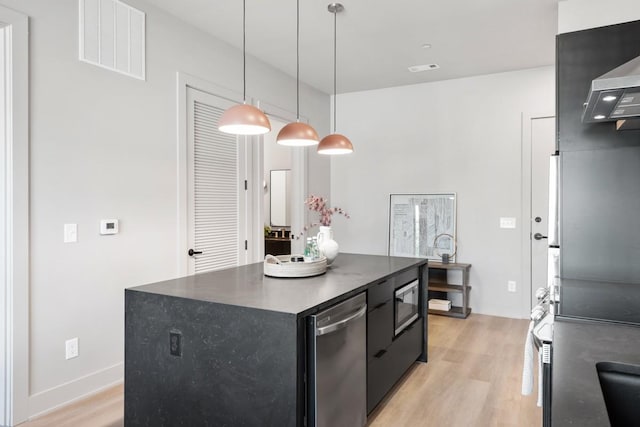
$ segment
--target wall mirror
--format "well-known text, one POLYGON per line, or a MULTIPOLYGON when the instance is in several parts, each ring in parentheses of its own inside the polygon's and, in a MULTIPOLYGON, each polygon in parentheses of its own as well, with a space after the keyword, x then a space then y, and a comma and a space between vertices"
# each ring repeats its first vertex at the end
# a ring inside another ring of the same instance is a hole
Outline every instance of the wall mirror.
POLYGON ((270 217, 271 226, 276 227, 291 227, 291 170, 270 170, 270 217))

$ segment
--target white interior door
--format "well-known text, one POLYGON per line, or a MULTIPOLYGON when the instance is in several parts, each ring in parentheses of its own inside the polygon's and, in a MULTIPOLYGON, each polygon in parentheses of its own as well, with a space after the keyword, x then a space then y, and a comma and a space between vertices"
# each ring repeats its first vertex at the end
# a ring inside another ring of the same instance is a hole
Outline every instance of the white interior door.
POLYGON ((247 260, 247 220, 246 205, 247 201, 246 178, 246 138, 218 132, 218 121, 226 109, 234 104, 230 101, 189 87, 187 91, 187 190, 188 194, 187 221, 189 252, 184 255, 189 257, 188 273, 193 274, 246 264, 247 260))
POLYGON ((549 196, 549 169, 550 157, 555 151, 555 118, 550 116, 545 118, 535 118, 531 120, 531 210, 530 214, 531 274, 531 308, 536 305, 535 291, 539 288, 547 286, 548 241, 546 237, 548 232, 549 196))
POLYGON ((8 425, 9 415, 8 404, 10 400, 9 375, 10 377, 8 358, 9 348, 7 342, 11 334, 9 321, 6 308, 9 307, 7 297, 10 293, 6 267, 8 263, 7 230, 8 226, 7 215, 7 185, 6 181, 7 169, 7 159, 6 155, 7 149, 6 126, 5 122, 6 114, 5 108, 7 104, 6 95, 5 58, 5 29, 1 27, 0 32, 0 243, 0 290, 0 307, 2 311, 0 318, 0 425, 8 425))

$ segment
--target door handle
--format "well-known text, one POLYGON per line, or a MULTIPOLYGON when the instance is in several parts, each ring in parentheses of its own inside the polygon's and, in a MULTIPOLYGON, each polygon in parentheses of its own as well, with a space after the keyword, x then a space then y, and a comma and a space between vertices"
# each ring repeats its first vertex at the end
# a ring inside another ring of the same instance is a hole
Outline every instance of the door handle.
POLYGON ((549 238, 546 236, 544 236, 540 233, 535 233, 533 237, 534 237, 535 240, 540 240, 549 238))
POLYGON ((196 251, 193 249, 189 249, 188 251, 188 255, 191 256, 198 255, 204 253, 201 251, 196 251))
POLYGON ((316 331, 316 335, 319 336, 333 332, 342 329, 346 327, 348 323, 361 317, 364 316, 367 310, 367 306, 365 303, 358 311, 342 320, 326 326, 318 328, 316 331))

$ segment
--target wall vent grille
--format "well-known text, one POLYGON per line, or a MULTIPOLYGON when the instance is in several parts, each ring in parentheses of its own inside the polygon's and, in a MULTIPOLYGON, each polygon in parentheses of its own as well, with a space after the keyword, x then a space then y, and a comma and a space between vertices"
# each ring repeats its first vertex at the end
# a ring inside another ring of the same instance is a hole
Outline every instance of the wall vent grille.
POLYGON ((118 0, 79 0, 79 60, 85 62, 126 75, 145 81, 145 13, 118 0))

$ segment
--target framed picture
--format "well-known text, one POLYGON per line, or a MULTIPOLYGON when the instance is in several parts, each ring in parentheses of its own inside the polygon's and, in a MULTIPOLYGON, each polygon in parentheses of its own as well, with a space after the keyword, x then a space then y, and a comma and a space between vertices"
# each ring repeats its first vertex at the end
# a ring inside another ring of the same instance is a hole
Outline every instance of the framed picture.
POLYGON ((395 256, 418 257, 425 257, 429 259, 440 260, 443 254, 455 255, 456 245, 456 193, 440 193, 438 194, 390 194, 389 221, 389 255, 395 256))

